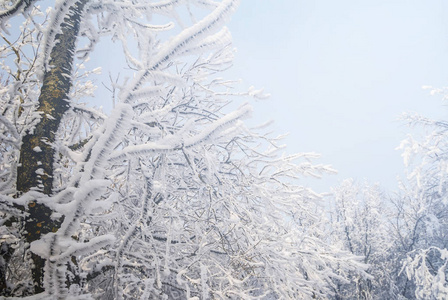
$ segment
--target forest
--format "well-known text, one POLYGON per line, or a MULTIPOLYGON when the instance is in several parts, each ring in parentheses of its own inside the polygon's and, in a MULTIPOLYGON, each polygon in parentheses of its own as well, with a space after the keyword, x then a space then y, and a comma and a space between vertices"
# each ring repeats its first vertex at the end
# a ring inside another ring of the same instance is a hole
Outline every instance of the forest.
MULTIPOLYGON (((448 299, 447 265, 448 261, 448 122, 413 114, 404 115, 402 122, 422 134, 407 137, 399 146, 407 173, 394 194, 386 194, 379 185, 347 179, 324 194, 317 193, 303 183, 303 178, 322 176, 336 172, 331 166, 318 163, 319 154, 311 153, 287 154, 281 137, 270 133, 270 123, 255 125, 247 121, 258 107, 255 100, 269 97, 263 90, 252 87, 240 89, 237 80, 222 77, 237 55, 227 23, 238 8, 239 0, 13 0, 0 2, 0 299, 189 299, 448 299), (119 74, 105 74, 92 57, 108 47, 120 49, 124 64, 119 74), (107 99, 97 99, 98 78, 106 78, 107 99), (102 108, 92 104, 92 99, 110 108, 102 108)), ((433 92, 444 94, 444 88, 433 92)))

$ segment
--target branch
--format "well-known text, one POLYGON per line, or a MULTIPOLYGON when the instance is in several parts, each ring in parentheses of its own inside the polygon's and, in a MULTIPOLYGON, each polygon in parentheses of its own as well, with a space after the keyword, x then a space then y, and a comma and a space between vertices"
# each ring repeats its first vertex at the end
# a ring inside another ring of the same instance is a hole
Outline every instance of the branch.
POLYGON ((23 11, 25 11, 37 0, 18 0, 13 6, 6 10, 0 12, 0 24, 3 28, 4 23, 11 17, 23 11))

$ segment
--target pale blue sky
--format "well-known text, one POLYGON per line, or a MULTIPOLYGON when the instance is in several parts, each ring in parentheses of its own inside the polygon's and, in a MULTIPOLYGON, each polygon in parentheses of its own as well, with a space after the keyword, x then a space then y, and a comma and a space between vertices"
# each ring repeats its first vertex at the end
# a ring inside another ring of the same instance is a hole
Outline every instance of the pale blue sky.
POLYGON ((231 77, 243 78, 245 84, 265 88, 272 96, 269 101, 255 105, 255 117, 263 120, 268 118, 276 120, 274 128, 279 133, 290 132, 286 142, 290 152, 317 152, 322 154, 321 163, 330 164, 340 172, 337 176, 327 176, 319 182, 311 185, 319 191, 328 191, 330 186, 347 177, 352 177, 380 183, 388 190, 395 189, 397 175, 402 176, 404 170, 400 151, 394 150, 410 130, 397 120, 402 112, 416 112, 437 118, 447 118, 448 109, 439 96, 429 96, 429 91, 421 89, 423 85, 442 87, 448 85, 448 2, 443 0, 344 0, 340 1, 328 0, 243 0, 229 25, 238 51, 234 67, 229 73, 231 77))

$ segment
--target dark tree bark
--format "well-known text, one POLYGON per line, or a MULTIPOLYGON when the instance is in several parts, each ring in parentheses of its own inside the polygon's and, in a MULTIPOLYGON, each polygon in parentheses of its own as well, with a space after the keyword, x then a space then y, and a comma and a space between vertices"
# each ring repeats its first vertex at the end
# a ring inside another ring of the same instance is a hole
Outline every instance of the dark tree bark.
POLYGON ((0 243, 0 291, 0 295, 3 294, 7 295, 10 291, 6 280, 7 273, 7 269, 6 267, 8 264, 14 251, 14 249, 4 242, 5 243, 0 243))
MULTIPOLYGON (((53 187, 54 160, 55 152, 53 145, 55 141, 55 135, 58 130, 63 116, 69 108, 68 95, 72 85, 71 76, 77 37, 84 7, 88 0, 81 0, 71 7, 61 26, 62 32, 56 35, 57 42, 50 52, 50 68, 45 73, 39 99, 39 106, 37 110, 41 113, 41 118, 33 132, 28 132, 23 139, 20 151, 20 157, 17 175, 17 189, 19 193, 25 193, 31 190, 37 190, 47 195, 51 195, 53 187)), ((55 220, 51 219, 52 210, 44 205, 32 200, 25 209, 29 213, 24 222, 24 233, 26 241, 30 243, 39 239, 46 233, 55 232, 59 229, 62 220, 55 220)), ((45 261, 36 254, 32 254, 34 266, 32 272, 36 294, 44 291, 42 279, 45 261)))

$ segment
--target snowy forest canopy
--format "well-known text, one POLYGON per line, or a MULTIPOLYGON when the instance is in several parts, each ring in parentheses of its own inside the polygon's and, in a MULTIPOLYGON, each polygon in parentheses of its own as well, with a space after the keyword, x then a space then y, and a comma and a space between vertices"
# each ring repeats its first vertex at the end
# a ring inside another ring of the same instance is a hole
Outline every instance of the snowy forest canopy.
POLYGON ((300 179, 335 172, 331 167, 313 163, 318 156, 313 153, 283 154, 281 138, 270 135, 264 125, 251 127, 244 122, 252 113, 251 99, 265 98, 262 90, 237 91, 234 81, 222 78, 222 72, 231 66, 234 54, 230 34, 225 24, 238 5, 238 0, 138 0, 132 1, 58 0, 51 4, 20 0, 1 2, 0 151, 0 296, 35 299, 446 299, 448 295, 446 276, 448 223, 447 166, 447 123, 416 116, 404 116, 408 123, 431 129, 421 139, 409 138, 400 145, 410 175, 401 183, 398 195, 386 196, 379 187, 347 180, 332 190, 331 196, 319 195, 302 184, 300 179), (103 43, 122 49, 125 76, 110 75, 109 97, 100 101, 112 103, 112 111, 108 114, 86 102, 96 95, 94 82, 101 72, 101 66, 90 67, 89 59, 103 43), (21 21, 19 30, 10 24, 21 21))

